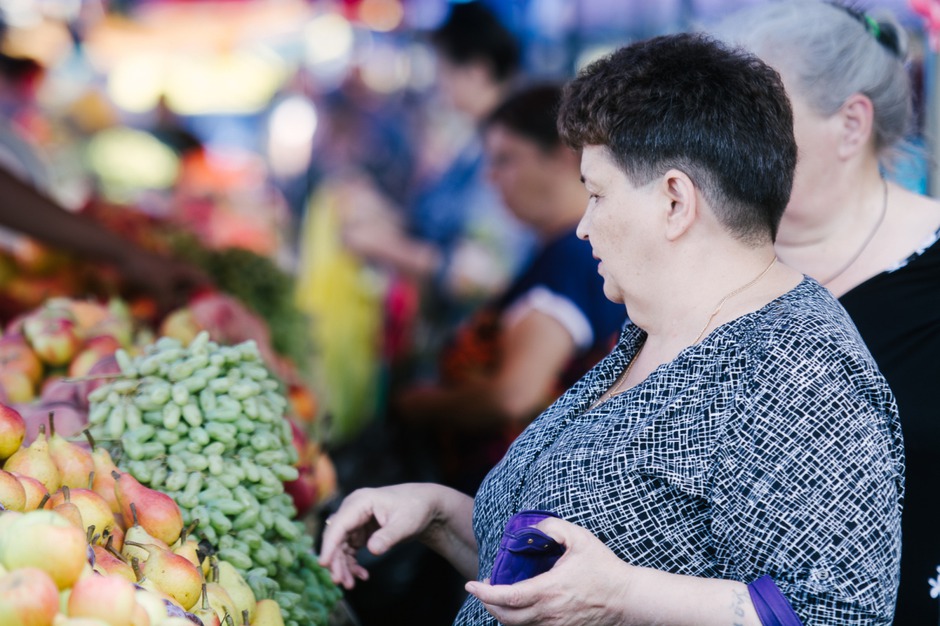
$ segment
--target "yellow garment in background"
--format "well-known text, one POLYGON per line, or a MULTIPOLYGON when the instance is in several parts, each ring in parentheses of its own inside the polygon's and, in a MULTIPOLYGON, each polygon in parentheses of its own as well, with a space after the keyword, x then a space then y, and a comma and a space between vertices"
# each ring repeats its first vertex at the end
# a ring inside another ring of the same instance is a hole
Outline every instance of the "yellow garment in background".
POLYGON ((331 442, 343 441, 355 436, 376 413, 380 397, 382 311, 384 286, 380 277, 344 248, 340 236, 340 219, 337 195, 324 185, 311 198, 302 228, 300 242, 300 262, 297 274, 297 302, 299 307, 313 318, 313 335, 317 349, 318 370, 330 423, 326 437, 331 442))

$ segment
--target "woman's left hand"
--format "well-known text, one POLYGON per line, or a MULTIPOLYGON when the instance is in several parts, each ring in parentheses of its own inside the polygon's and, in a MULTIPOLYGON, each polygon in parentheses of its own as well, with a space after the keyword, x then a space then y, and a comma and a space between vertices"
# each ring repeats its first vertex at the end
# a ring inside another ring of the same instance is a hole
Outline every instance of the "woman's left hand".
POLYGON ((466 590, 480 600, 491 614, 502 624, 509 626, 534 624, 560 626, 589 623, 597 626, 624 624, 631 581, 642 569, 626 564, 590 532, 577 525, 558 519, 551 518, 538 523, 538 528, 565 546, 566 551, 551 570, 534 578, 511 585, 491 585, 486 582, 471 581, 466 584, 466 590))

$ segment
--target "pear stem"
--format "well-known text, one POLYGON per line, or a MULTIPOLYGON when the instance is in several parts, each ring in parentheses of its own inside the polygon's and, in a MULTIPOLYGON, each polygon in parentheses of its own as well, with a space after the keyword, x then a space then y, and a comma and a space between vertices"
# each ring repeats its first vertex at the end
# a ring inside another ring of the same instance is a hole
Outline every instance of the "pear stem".
POLYGON ((211 564, 211 568, 212 582, 219 582, 219 568, 217 560, 213 560, 211 564))
POLYGON ((105 546, 106 550, 121 561, 127 563, 126 558, 121 553, 117 551, 113 544, 114 535, 110 535, 105 546))
POLYGON ((53 437, 55 434, 54 415, 54 411, 50 411, 48 415, 49 429, 49 437, 53 437))
POLYGON ((211 608, 208 601, 207 590, 207 585, 204 581, 202 584, 202 593, 201 597, 202 603, 202 609, 207 610, 211 608))
POLYGON ((247 609, 242 609, 243 626, 249 626, 249 612, 247 609))
POLYGON ((225 623, 229 626, 235 626, 234 621, 230 614, 226 611, 224 618, 225 623))
POLYGON ((88 488, 90 491, 93 487, 95 475, 95 471, 93 470, 89 473, 88 488))
POLYGON ((62 493, 63 491, 64 501, 66 502, 70 502, 70 491, 68 486, 64 484, 61 488, 62 493))
POLYGON ((96 442, 90 431, 86 427, 82 432, 88 441, 93 452, 96 447, 96 442))
POLYGON ((89 544, 93 543, 94 533, 95 529, 95 525, 89 525, 86 530, 86 540, 89 544))
MULTIPOLYGON (((136 507, 136 503, 131 503, 129 504, 132 515, 133 526, 138 526, 139 524, 137 511, 136 507)), ((114 474, 115 472, 111 472, 114 474)))
POLYGON ((44 424, 39 424, 38 429, 38 434, 37 438, 40 437, 45 437, 46 433, 46 425, 44 424))
POLYGON ((200 520, 196 518, 187 526, 182 529, 179 539, 181 545, 185 543, 189 535, 194 531, 200 520))
POLYGON ((134 573, 137 578, 138 583, 142 581, 144 577, 142 573, 141 574, 139 559, 136 557, 132 557, 131 562, 131 566, 134 573))
MULTIPOLYGON (((48 501, 50 499, 50 495, 51 494, 45 493, 42 498, 37 507, 37 509, 43 509, 45 505, 48 501)), ((42 427, 41 425, 40 428, 42 427)))

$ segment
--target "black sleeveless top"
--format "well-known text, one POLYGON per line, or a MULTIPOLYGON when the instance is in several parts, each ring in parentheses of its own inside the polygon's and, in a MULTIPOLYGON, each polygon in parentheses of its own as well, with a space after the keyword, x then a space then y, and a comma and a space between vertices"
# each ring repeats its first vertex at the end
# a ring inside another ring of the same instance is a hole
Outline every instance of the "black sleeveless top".
POLYGON ((937 578, 940 559, 940 249, 940 248, 940 230, 928 243, 895 268, 878 274, 843 295, 839 300, 849 313, 896 396, 905 444, 906 468, 906 490, 902 524, 901 580, 895 622, 899 626, 936 625, 940 614, 940 601, 930 597, 929 577, 937 578))

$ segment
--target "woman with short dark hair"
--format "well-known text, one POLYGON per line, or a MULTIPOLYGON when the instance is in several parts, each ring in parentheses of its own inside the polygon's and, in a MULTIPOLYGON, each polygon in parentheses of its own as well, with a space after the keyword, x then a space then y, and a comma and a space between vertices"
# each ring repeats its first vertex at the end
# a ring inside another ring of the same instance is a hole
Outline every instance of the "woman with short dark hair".
POLYGON ((790 107, 778 74, 756 58, 697 35, 679 34, 636 43, 588 66, 567 88, 559 117, 562 136, 582 152, 581 175, 591 198, 577 233, 591 244, 608 299, 625 304, 631 319, 614 350, 541 415, 519 437, 472 498, 436 485, 416 484, 353 492, 329 521, 320 559, 347 588, 368 575, 354 556, 361 546, 380 553, 399 541, 416 537, 440 552, 473 581, 456 624, 848 624, 890 624, 898 577, 903 458, 894 398, 844 310, 824 287, 777 261, 772 243, 787 201, 797 156, 790 107), (507 522, 519 511, 550 510, 562 518, 542 520, 537 527, 566 549, 552 570, 514 584, 488 584, 507 522))

